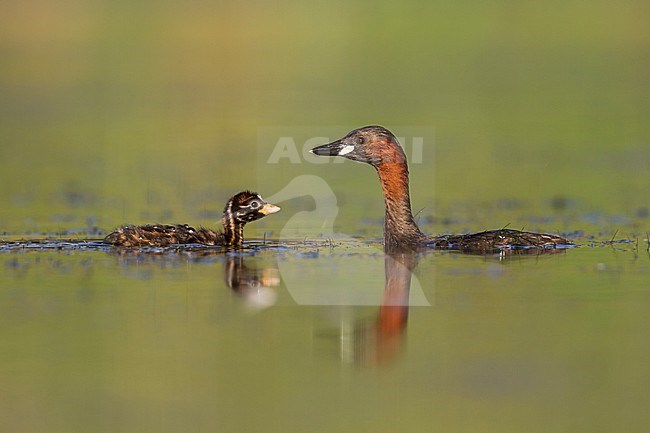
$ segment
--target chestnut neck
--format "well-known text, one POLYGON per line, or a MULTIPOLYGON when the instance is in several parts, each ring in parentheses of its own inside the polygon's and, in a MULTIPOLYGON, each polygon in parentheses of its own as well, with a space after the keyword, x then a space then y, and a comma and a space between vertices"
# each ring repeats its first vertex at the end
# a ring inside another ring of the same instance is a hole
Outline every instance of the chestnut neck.
POLYGON ((413 246, 424 240, 426 236, 421 232, 413 218, 411 207, 409 189, 409 174, 406 159, 398 162, 381 162, 375 165, 381 183, 385 206, 385 216, 384 239, 386 248, 406 247, 413 246))

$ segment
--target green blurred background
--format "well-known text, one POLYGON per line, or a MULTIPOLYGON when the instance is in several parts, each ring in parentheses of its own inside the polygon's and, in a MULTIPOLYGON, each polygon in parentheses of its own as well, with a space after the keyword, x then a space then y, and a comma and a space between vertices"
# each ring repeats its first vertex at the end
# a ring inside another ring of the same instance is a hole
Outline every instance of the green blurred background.
MULTIPOLYGON (((289 125, 308 126, 332 139, 364 124, 382 124, 400 135, 399 124, 432 127, 436 140, 426 143, 424 163, 411 167, 414 209, 427 208, 429 231, 444 231, 436 224, 444 216, 475 221, 450 228, 527 223, 525 215, 560 212, 573 218, 553 223, 549 229, 576 230, 595 222, 581 216, 596 214, 596 225, 607 230, 608 218, 642 232, 647 229, 648 175, 650 164, 650 3, 639 1, 497 1, 372 2, 232 1, 4 1, 0 3, 0 203, 0 232, 11 234, 106 231, 121 223, 178 222, 213 225, 227 197, 242 188, 256 188, 266 196, 283 187, 288 177, 312 172, 331 182, 342 203, 339 225, 353 227, 363 213, 381 218, 382 204, 374 176, 361 167, 285 163, 265 168, 258 160, 260 128, 289 125), (352 181, 355 188, 337 188, 352 181)), ((254 231, 282 228, 281 216, 255 225, 254 231)), ((379 222, 370 233, 382 232, 379 222)))
MULTIPOLYGON (((401 136, 420 129, 434 131, 424 143, 422 163, 411 165, 413 206, 428 233, 512 226, 553 231, 585 231, 606 240, 613 236, 644 239, 649 228, 650 114, 650 2, 637 1, 455 2, 372 1, 350 2, 88 1, 0 1, 0 238, 51 235, 97 236, 121 223, 178 222, 213 226, 228 195, 248 187, 270 197, 299 175, 314 174, 325 180, 338 197, 337 232, 380 236, 383 203, 373 170, 356 164, 264 163, 274 141, 273 132, 296 135, 297 144, 313 135, 333 139, 365 124, 382 124, 401 136)), ((67 251, 0 254, 0 431, 310 431, 499 431, 646 431, 648 391, 648 258, 642 248, 580 248, 545 257, 504 260, 438 253, 422 258, 415 274, 433 308, 411 308, 407 341, 394 363, 377 373, 343 364, 338 351, 358 319, 375 322, 377 311, 279 305, 252 316, 226 285, 222 255, 204 262, 185 256, 125 255, 67 251)), ((325 277, 303 287, 286 280, 291 270, 305 278, 356 267, 348 287, 373 280, 382 291, 381 259, 371 247, 362 255, 344 248, 322 249, 314 255, 268 250, 249 258, 251 266, 283 265, 281 296, 288 300, 291 290, 330 291, 325 277)), ((283 212, 250 225, 251 237, 272 230, 276 236, 296 213, 314 208, 309 198, 281 203, 283 212)))

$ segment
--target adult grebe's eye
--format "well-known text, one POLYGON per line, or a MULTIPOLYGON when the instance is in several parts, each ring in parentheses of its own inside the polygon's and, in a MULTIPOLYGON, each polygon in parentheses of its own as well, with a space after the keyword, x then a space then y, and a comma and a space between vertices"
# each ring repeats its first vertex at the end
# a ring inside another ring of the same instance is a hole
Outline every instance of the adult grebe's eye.
POLYGON ((363 136, 357 136, 355 141, 356 141, 357 144, 364 144, 365 140, 363 136))

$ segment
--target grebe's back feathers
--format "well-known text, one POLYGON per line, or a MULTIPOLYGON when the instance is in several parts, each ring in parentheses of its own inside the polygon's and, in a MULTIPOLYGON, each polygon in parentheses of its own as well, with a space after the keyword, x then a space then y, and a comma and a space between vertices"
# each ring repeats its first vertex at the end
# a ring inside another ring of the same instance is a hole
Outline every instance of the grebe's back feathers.
POLYGON ((428 238, 425 242, 426 244, 437 248, 452 249, 456 250, 488 252, 507 249, 550 248, 560 248, 572 245, 570 241, 562 237, 550 234, 521 231, 510 229, 499 229, 475 233, 456 235, 446 235, 428 238))
POLYGON ((151 224, 147 225, 135 226, 132 225, 120 227, 106 237, 104 241, 117 246, 132 247, 143 247, 151 246, 164 247, 176 244, 186 244, 221 245, 225 243, 224 234, 220 232, 201 227, 197 229, 186 224, 183 225, 179 224, 174 225, 164 224, 151 224))

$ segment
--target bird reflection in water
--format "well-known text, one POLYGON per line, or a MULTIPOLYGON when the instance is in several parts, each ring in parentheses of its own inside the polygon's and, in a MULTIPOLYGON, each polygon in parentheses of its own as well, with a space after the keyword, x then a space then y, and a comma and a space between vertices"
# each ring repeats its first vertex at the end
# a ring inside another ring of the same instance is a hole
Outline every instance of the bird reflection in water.
POLYGON ((267 308, 275 304, 278 295, 274 287, 280 284, 280 278, 278 268, 263 268, 247 267, 244 255, 238 254, 232 254, 227 256, 224 265, 224 275, 226 283, 233 292, 243 298, 248 306, 255 310, 267 308))
MULTIPOLYGON (((375 319, 357 322, 341 329, 341 357, 343 361, 365 368, 378 367, 388 365, 395 360, 404 347, 409 311, 412 274, 420 259, 427 256, 421 252, 399 248, 388 248, 385 252, 384 266, 385 270, 385 282, 382 300, 375 319)), ((497 260, 505 265, 514 261, 565 253, 565 250, 557 249, 531 250, 521 249, 519 250, 504 250, 492 255, 459 252, 464 255, 478 255, 497 260)))
POLYGON ((341 329, 341 356, 343 361, 352 363, 360 367, 374 367, 387 365, 394 361, 403 348, 407 325, 409 309, 409 297, 412 273, 417 263, 416 254, 412 251, 392 251, 386 253, 384 260, 385 274, 385 284, 381 303, 375 320, 358 322, 348 331, 341 329))
POLYGON ((207 264, 223 261, 224 279, 227 286, 237 295, 243 299, 252 310, 260 310, 274 305, 278 296, 274 287, 278 286, 281 281, 278 267, 268 267, 260 268, 248 266, 246 262, 247 255, 239 252, 227 252, 220 248, 184 246, 171 248, 123 249, 111 249, 106 251, 116 255, 125 272, 131 271, 132 276, 141 279, 149 279, 153 277, 154 268, 143 268, 142 264, 155 264, 156 268, 163 267, 174 267, 186 261, 207 264))

